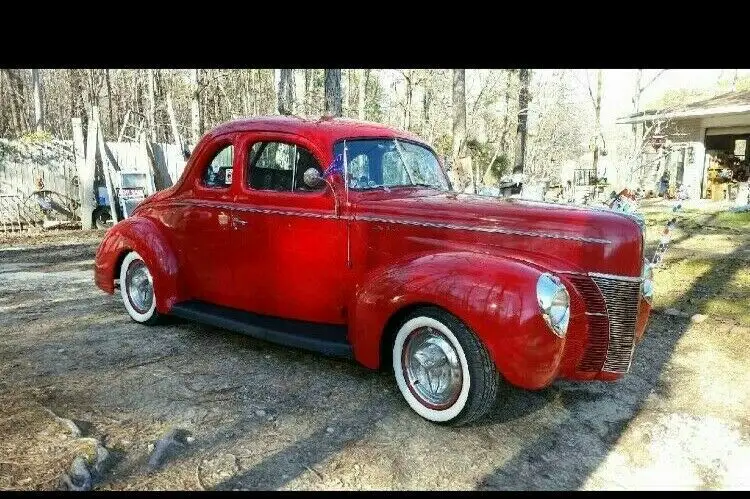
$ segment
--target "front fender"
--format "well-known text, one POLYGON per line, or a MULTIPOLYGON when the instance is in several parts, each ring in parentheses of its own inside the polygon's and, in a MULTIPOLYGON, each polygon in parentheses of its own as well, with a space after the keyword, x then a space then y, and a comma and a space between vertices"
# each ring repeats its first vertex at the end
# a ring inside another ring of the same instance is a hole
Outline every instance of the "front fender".
POLYGON ((512 384, 531 389, 546 386, 556 377, 565 342, 550 331, 539 312, 536 296, 536 282, 543 270, 532 265, 508 258, 464 252, 450 252, 420 256, 414 259, 371 272, 363 279, 350 307, 352 313, 349 339, 353 347, 355 358, 367 367, 376 368, 380 367, 380 347, 382 335, 390 318, 405 308, 419 304, 432 304, 442 307, 463 321, 480 337, 502 375, 512 384))
POLYGON ((126 254, 131 251, 135 251, 142 257, 152 274, 154 281, 154 292, 156 300, 156 309, 161 313, 168 313, 174 303, 182 298, 178 295, 180 290, 177 257, 159 225, 150 219, 137 216, 133 216, 117 223, 106 233, 98 249, 95 259, 95 282, 99 288, 110 294, 114 293, 114 279, 119 278, 119 266, 126 254))

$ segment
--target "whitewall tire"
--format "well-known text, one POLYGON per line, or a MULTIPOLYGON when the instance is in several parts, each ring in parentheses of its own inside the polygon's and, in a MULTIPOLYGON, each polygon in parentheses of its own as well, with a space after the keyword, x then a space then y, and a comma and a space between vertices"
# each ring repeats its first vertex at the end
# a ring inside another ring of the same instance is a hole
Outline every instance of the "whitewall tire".
POLYGON ((422 417, 432 422, 443 424, 458 425, 477 420, 487 414, 493 407, 497 398, 499 375, 485 347, 476 335, 456 317, 437 307, 425 307, 408 314, 395 335, 392 352, 392 364, 398 387, 410 407, 422 417))
POLYGON ((136 322, 148 325, 156 324, 162 316, 156 311, 156 300, 152 275, 145 262, 137 252, 133 251, 126 255, 120 267, 120 289, 123 303, 130 317, 136 322))

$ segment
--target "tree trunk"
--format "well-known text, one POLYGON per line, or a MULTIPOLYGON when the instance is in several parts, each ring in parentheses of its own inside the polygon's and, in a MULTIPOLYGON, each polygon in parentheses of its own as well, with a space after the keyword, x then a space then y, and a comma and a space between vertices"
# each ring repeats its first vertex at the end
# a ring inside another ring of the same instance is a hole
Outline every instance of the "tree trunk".
POLYGON ((465 151, 466 139, 466 112, 465 89, 465 69, 453 69, 452 94, 452 102, 453 114, 452 129, 453 133, 452 140, 452 146, 453 170, 456 177, 458 190, 463 191, 468 184, 474 184, 472 177, 472 168, 467 166, 464 160, 466 155, 465 151))
POLYGON ((306 116, 312 115, 311 103, 312 81, 312 69, 306 68, 304 71, 305 84, 304 101, 304 112, 306 116))
POLYGON ((7 68, 3 69, 8 80, 8 85, 10 98, 11 116, 12 123, 15 136, 23 135, 24 131, 25 131, 23 115, 23 108, 20 96, 22 95, 23 87, 23 83, 18 75, 12 69, 7 68))
MULTIPOLYGON (((642 78, 643 69, 637 69, 634 93, 632 101, 633 103, 633 114, 638 113, 640 109, 640 102, 642 78)), ((637 157, 641 138, 640 125, 639 123, 632 123, 633 145, 633 152, 637 157)))
POLYGON ((519 93, 519 104, 517 134, 514 173, 523 173, 526 157, 528 108, 530 100, 529 88, 531 77, 531 70, 523 68, 519 72, 519 82, 520 86, 519 93))
POLYGON ((294 113, 294 69, 281 69, 279 74, 278 91, 278 112, 282 115, 290 115, 294 113))
POLYGON ((4 127, 5 123, 5 113, 3 112, 5 107, 4 105, 5 101, 4 85, 4 78, 2 72, 0 72, 0 137, 8 126, 4 127))
POLYGON ((598 169, 600 151, 599 146, 599 140, 601 132, 601 122, 600 118, 601 114, 602 81, 602 71, 600 68, 597 73, 597 90, 595 98, 595 123, 596 133, 594 145, 592 168, 596 176, 598 169))
POLYGON ((154 83, 154 69, 147 69, 147 89, 148 97, 147 95, 148 108, 147 119, 151 142, 156 142, 156 126, 155 117, 156 113, 154 83))
POLYGON ((516 71, 515 69, 510 69, 507 75, 507 79, 505 97, 505 114, 503 118, 503 125, 500 141, 500 145, 501 149, 508 159, 511 155, 509 137, 510 135, 510 125, 511 127, 510 118, 511 114, 510 112, 512 89, 516 71))
POLYGON ((422 124, 423 132, 428 142, 432 142, 432 132, 430 126, 430 107, 432 92, 428 77, 425 77, 423 84, 422 114, 422 124))
POLYGON ((250 84, 251 70, 248 69, 243 72, 243 76, 242 80, 243 84, 242 91, 242 98, 243 112, 244 116, 250 115, 249 99, 250 93, 250 84))
POLYGON ((365 85, 367 74, 369 71, 368 69, 364 69, 359 71, 358 77, 357 94, 357 116, 359 120, 365 120, 365 85))
POLYGON ((191 83, 191 137, 193 148, 197 144, 202 134, 200 104, 199 70, 200 69, 190 69, 191 83))
POLYGON ((453 69, 452 101, 453 113, 453 118, 452 129, 453 133, 452 142, 452 154, 454 161, 465 156, 466 128, 465 80, 465 69, 453 69))
POLYGON ((44 125, 43 105, 42 94, 42 84, 40 70, 38 69, 32 69, 32 87, 34 107, 34 127, 37 132, 42 132, 44 125))
POLYGON ((106 81, 108 102, 109 116, 109 130, 112 137, 117 133, 118 127, 113 118, 114 114, 113 106, 112 91, 109 69, 105 69, 105 77, 106 81))
POLYGON ((82 126, 87 131, 88 121, 84 101, 84 93, 83 84, 81 78, 81 74, 79 69, 68 69, 68 73, 70 85, 70 102, 71 116, 74 118, 81 118, 82 126))
POLYGON ((324 69, 325 91, 324 90, 325 105, 325 113, 333 116, 340 117, 342 114, 342 102, 341 79, 341 69, 324 69))
POLYGON ((405 93, 405 100, 403 120, 403 127, 405 130, 409 130, 411 125, 411 108, 413 92, 413 87, 412 82, 413 76, 413 72, 408 72, 404 74, 406 86, 405 93))

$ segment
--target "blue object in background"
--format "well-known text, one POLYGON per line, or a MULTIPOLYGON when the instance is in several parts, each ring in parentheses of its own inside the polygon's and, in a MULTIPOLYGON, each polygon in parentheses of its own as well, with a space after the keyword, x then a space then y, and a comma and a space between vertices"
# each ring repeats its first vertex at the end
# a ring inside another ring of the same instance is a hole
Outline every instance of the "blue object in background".
POLYGON ((97 201, 98 205, 103 206, 108 206, 110 205, 108 197, 108 195, 106 187, 98 187, 97 194, 97 201))

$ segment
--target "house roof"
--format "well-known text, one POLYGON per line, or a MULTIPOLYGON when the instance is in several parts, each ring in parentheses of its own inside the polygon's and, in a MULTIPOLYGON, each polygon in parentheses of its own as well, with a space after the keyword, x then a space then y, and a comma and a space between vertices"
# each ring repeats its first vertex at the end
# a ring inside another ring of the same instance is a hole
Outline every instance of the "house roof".
POLYGON ((617 119, 616 123, 621 124, 635 123, 657 119, 685 119, 695 117, 725 115, 750 112, 750 90, 740 92, 731 92, 688 104, 670 107, 659 110, 647 110, 622 117, 617 119))

